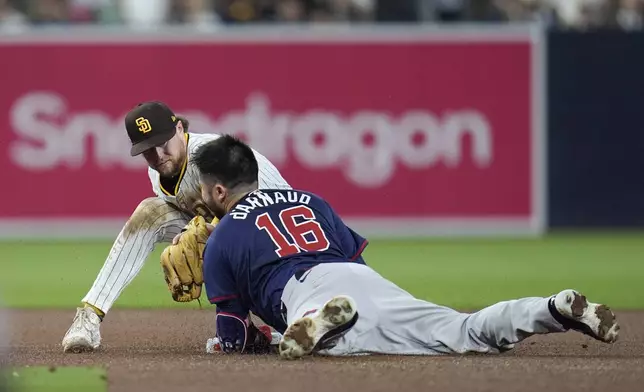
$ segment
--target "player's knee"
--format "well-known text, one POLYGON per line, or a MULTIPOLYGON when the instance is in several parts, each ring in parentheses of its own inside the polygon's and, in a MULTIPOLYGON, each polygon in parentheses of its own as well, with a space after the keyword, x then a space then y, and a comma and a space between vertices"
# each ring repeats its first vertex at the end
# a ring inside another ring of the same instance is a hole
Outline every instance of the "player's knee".
POLYGON ((155 231, 163 227, 169 222, 181 217, 181 213, 170 204, 159 198, 155 197, 151 197, 141 201, 126 224, 125 229, 128 232, 155 231))
POLYGON ((151 213, 155 213, 161 210, 166 208, 170 208, 170 204, 160 198, 156 197, 150 197, 142 200, 139 204, 135 210, 135 215, 138 213, 143 213, 147 215, 151 213))

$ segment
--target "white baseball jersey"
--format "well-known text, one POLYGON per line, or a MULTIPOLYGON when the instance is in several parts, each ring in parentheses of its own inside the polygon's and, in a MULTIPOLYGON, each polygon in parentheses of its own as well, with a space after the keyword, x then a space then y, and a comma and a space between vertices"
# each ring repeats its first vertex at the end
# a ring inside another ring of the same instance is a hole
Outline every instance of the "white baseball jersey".
MULTIPOLYGON (((176 184, 175 189, 166 189, 161 185, 160 176, 156 170, 149 168, 148 173, 155 195, 169 203, 174 205, 191 216, 202 215, 209 221, 214 218, 211 212, 202 201, 197 168, 189 164, 189 160, 185 162, 180 174, 179 180, 176 184)), ((280 173, 272 164, 268 159, 258 152, 254 151, 259 167, 259 189, 291 189, 290 185, 284 180, 280 173)), ((186 133, 189 156, 195 152, 198 147, 210 141, 217 139, 220 135, 212 134, 202 134, 186 133)))
MULTIPOLYGON (((92 287, 82 301, 92 305, 107 313, 122 291, 140 271, 157 243, 170 242, 195 215, 202 215, 210 222, 214 217, 201 198, 198 171, 190 162, 190 156, 202 145, 219 137, 220 135, 187 133, 188 160, 184 164, 178 178, 171 182, 163 180, 155 170, 149 169, 148 173, 155 196, 142 201, 132 215, 117 237, 107 258, 92 287)), ((254 150, 259 168, 259 188, 264 189, 291 189, 278 170, 266 157, 254 150)))

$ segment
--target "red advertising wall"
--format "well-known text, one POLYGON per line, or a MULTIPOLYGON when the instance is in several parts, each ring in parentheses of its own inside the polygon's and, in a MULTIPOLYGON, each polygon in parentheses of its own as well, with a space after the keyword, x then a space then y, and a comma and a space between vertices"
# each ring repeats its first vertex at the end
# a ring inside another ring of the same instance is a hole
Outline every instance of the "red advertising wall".
POLYGON ((3 77, 0 98, 0 158, 7 186, 0 207, 0 221, 7 225, 21 224, 26 231, 33 224, 63 228, 71 236, 75 235, 68 222, 83 221, 88 229, 124 221, 141 199, 152 194, 143 158, 131 158, 123 123, 124 114, 139 101, 155 99, 167 102, 177 113, 188 116, 193 132, 235 133, 272 160, 294 187, 313 191, 328 199, 344 218, 374 233, 412 235, 511 232, 540 232, 542 225, 542 155, 539 94, 541 69, 539 43, 530 35, 466 35, 456 34, 418 34, 400 39, 381 34, 352 40, 350 35, 306 36, 295 39, 268 39, 258 35, 252 39, 174 40, 101 39, 0 42, 0 64, 3 77))

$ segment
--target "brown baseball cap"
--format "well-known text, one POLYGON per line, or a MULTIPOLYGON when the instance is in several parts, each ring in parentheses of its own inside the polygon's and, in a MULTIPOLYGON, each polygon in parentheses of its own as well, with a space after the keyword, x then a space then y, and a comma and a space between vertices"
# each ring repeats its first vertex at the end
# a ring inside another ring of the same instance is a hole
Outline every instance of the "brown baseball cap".
POLYGON ((125 118, 125 125, 127 132, 132 144, 131 151, 131 156, 136 156, 151 148, 164 144, 175 135, 175 129, 177 122, 177 118, 173 112, 165 103, 157 101, 144 102, 139 104, 128 113, 125 118))

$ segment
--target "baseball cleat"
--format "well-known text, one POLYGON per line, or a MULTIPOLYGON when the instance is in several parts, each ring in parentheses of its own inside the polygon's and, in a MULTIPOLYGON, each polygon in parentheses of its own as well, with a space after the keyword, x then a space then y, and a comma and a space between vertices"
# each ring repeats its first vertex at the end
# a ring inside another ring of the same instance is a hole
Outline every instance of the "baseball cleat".
POLYGON ((559 314, 564 317, 564 320, 559 320, 563 326, 583 333, 603 342, 610 343, 614 343, 618 338, 619 325, 616 320, 614 313, 605 305, 588 302, 585 296, 575 290, 569 289, 561 292, 555 296, 551 303, 559 314))
POLYGON ((65 353, 75 353, 90 352, 99 347, 101 339, 100 332, 100 317, 89 307, 78 308, 72 324, 66 333, 62 341, 63 349, 65 353))
POLYGON ((354 326, 358 318, 357 307, 353 299, 347 296, 337 296, 325 303, 321 310, 315 312, 310 316, 305 316, 292 323, 285 332, 279 344, 279 353, 281 358, 288 359, 296 359, 320 350, 329 348, 345 333, 354 326))

